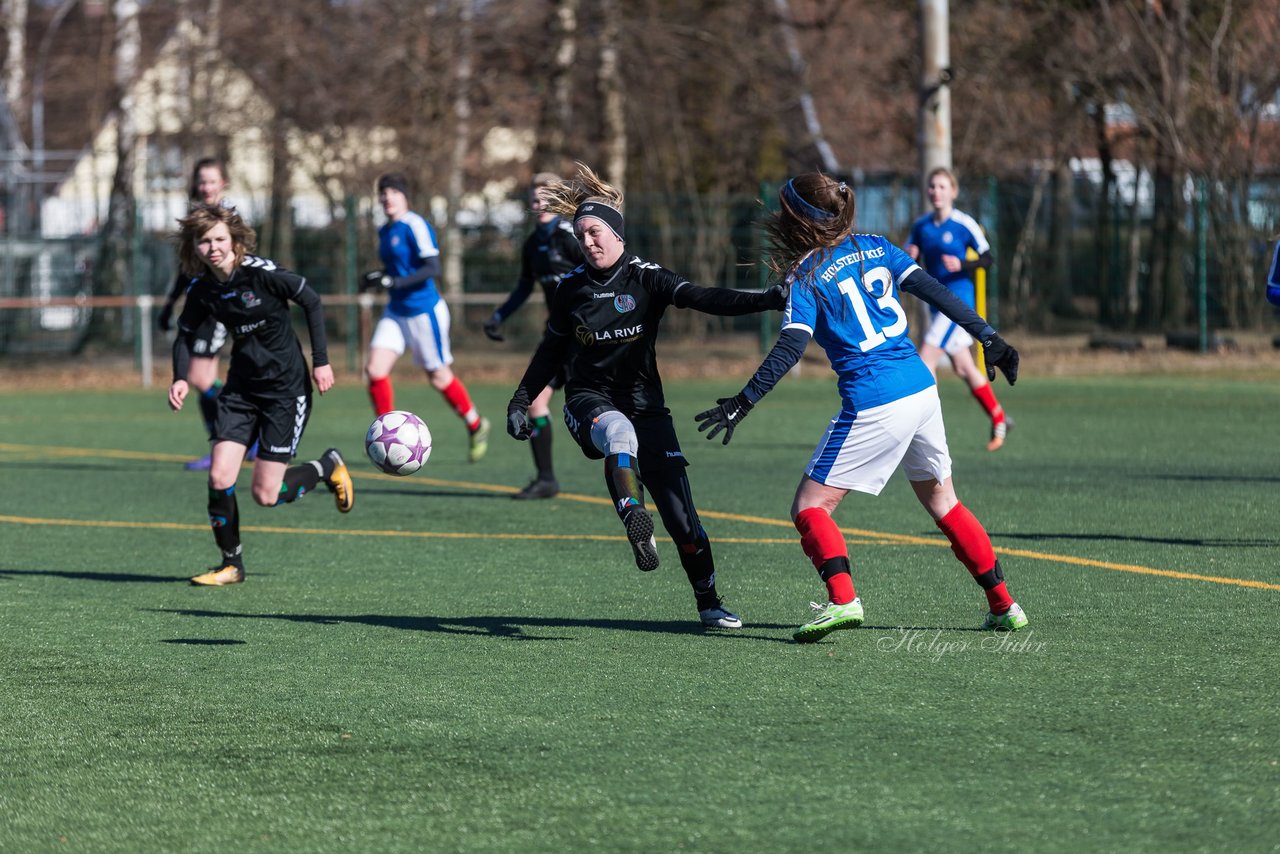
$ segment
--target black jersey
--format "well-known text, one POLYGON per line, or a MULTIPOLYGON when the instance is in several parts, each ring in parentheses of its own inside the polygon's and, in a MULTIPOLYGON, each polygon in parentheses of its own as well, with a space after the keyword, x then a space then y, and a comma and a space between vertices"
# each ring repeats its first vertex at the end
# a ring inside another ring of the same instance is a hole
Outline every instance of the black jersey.
POLYGON ((248 255, 225 283, 219 281, 211 272, 192 280, 179 321, 179 333, 174 345, 174 378, 185 377, 190 354, 189 340, 209 316, 224 324, 233 341, 226 389, 266 397, 296 397, 310 392, 311 382, 299 339, 292 328, 289 301, 303 306, 309 330, 314 367, 328 365, 326 336, 320 299, 301 276, 277 266, 272 260, 248 255))
POLYGON ((613 267, 599 272, 588 266, 579 267, 560 282, 553 296, 546 333, 512 401, 522 407, 548 383, 558 367, 567 359, 573 359, 573 375, 565 385, 566 406, 575 405, 583 398, 595 398, 629 415, 665 411, 665 400, 654 352, 660 320, 668 306, 691 308, 710 314, 729 316, 758 312, 771 307, 768 292, 699 287, 659 265, 625 253, 613 267))
POLYGON ((505 321, 530 297, 535 283, 541 286, 548 306, 551 302, 553 292, 560 281, 584 262, 581 248, 570 223, 558 217, 548 223, 538 225, 523 244, 521 270, 516 287, 505 301, 496 311, 499 321, 505 321))

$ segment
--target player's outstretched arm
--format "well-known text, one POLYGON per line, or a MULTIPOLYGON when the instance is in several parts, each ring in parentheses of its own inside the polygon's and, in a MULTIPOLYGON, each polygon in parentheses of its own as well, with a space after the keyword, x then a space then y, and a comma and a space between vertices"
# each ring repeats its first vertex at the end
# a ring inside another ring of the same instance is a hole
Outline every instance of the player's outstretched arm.
POLYGON ((731 398, 718 399, 716 407, 704 411, 695 416, 700 432, 708 431, 707 438, 712 439, 723 430, 725 434, 722 444, 728 444, 737 425, 754 407, 801 358, 811 335, 800 328, 791 327, 783 330, 770 352, 740 393, 731 398))

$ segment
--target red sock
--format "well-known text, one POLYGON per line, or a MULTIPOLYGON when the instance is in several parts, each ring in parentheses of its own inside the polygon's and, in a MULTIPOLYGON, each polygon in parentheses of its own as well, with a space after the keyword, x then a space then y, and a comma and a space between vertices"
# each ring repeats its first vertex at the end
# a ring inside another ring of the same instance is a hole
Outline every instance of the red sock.
POLYGON ((971 388, 971 393, 991 419, 993 423, 997 424, 1005 421, 1005 414, 1002 407, 997 400, 990 383, 986 383, 978 388, 971 388))
POLYGON ((455 376, 448 386, 441 390, 442 395, 454 410, 464 421, 469 429, 473 432, 478 428, 480 419, 477 411, 473 405, 466 388, 462 381, 455 376))
POLYGON ((831 602, 844 605, 857 597, 848 567, 848 549, 843 537, 829 514, 821 508, 809 508, 797 514, 794 523, 801 536, 802 548, 824 579, 831 602), (826 566, 830 561, 843 559, 843 565, 839 570, 832 572, 833 568, 826 566))
POLYGON ((996 557, 987 532, 969 510, 958 502, 950 512, 936 523, 949 540, 953 552, 984 590, 993 613, 1000 614, 1005 613, 1013 603, 1002 578, 998 576, 996 557))
POLYGON ((394 395, 392 383, 389 376, 368 381, 368 389, 375 413, 380 416, 394 409, 394 395))

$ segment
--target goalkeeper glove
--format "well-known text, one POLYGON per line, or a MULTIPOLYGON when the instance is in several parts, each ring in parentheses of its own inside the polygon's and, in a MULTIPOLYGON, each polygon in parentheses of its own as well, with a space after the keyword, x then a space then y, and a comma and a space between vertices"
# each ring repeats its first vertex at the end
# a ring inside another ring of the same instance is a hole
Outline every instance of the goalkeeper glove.
POLYGON ((499 330, 502 320, 496 311, 483 325, 484 334, 491 340, 497 342, 501 342, 506 340, 499 330))
POLYGON ((381 270, 369 271, 363 276, 365 289, 381 288, 388 289, 392 286, 394 278, 381 270))
POLYGON ((1020 358, 1018 352, 998 335, 993 333, 990 337, 982 341, 987 374, 990 381, 994 381, 996 377, 996 367, 1000 368, 1011 386, 1015 384, 1017 379, 1020 358))
POLYGON ((732 398, 721 398, 717 400, 717 406, 697 414, 694 419, 699 422, 698 432, 711 431, 707 433, 707 440, 714 439, 723 429, 724 433, 722 444, 727 445, 732 437, 736 426, 750 412, 754 405, 740 392, 732 398))
POLYGON ((526 409, 517 405, 513 405, 508 407, 507 418, 507 432, 512 438, 522 441, 527 440, 532 436, 533 424, 529 417, 526 409))

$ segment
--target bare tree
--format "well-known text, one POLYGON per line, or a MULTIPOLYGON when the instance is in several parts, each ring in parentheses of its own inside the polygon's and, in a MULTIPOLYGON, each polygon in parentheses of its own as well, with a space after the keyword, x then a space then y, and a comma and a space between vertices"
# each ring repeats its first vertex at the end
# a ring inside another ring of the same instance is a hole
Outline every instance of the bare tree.
POLYGON ((624 191, 627 179, 627 125, 623 106, 624 98, 624 87, 619 66, 619 41, 621 29, 621 11, 618 0, 602 0, 600 5, 604 25, 600 43, 599 76, 598 80, 603 108, 604 130, 604 173, 609 181, 620 190, 624 191))
POLYGON ((453 84, 453 145, 447 180, 447 218, 445 242, 444 280, 449 296, 461 295, 463 288, 463 243, 459 216, 465 184, 466 157, 470 146, 474 0, 457 0, 455 11, 459 25, 455 50, 453 84))
POLYGON ((28 0, 4 0, 3 5, 4 22, 7 40, 7 50, 2 71, 3 81, 3 94, 10 110, 20 115, 25 96, 25 75, 26 31, 28 12, 28 0))
POLYGON ((572 71, 577 53, 578 13, 579 0, 556 0, 552 7, 548 30, 555 46, 550 67, 546 73, 547 90, 542 105, 534 162, 534 171, 559 171, 564 168, 566 157, 567 134, 573 118, 572 71))
MULTIPOLYGON (((117 141, 116 146, 117 163, 113 179, 106 222, 100 234, 100 245, 95 272, 95 292, 99 295, 121 295, 129 293, 132 287, 133 242, 136 230, 136 201, 134 189, 137 137, 133 85, 138 76, 141 41, 138 0, 115 0, 112 9, 115 27, 114 47, 113 100, 116 106, 117 141)), ((107 310, 94 316, 98 331, 112 339, 118 334, 117 311, 107 310)))

